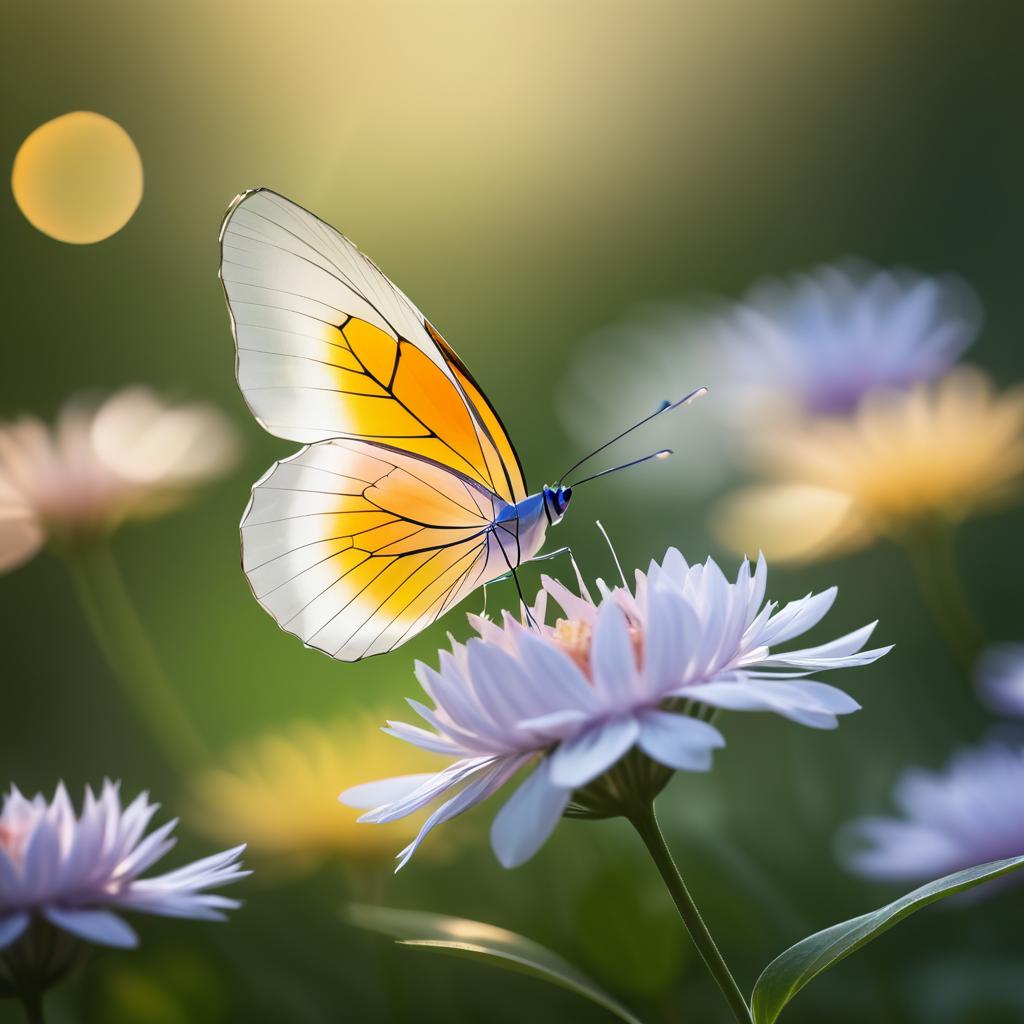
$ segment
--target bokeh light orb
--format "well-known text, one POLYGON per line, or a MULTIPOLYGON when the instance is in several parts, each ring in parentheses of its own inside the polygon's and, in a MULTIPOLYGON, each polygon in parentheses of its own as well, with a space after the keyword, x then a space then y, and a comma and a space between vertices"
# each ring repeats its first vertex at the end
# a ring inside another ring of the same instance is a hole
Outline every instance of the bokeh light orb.
POLYGON ((62 242, 84 244, 99 242, 120 230, 132 216, 140 203, 143 191, 143 168, 139 153, 129 134, 115 121, 95 112, 77 111, 62 115, 39 126, 24 140, 15 157, 12 173, 12 190, 17 204, 26 218, 40 231, 62 242))

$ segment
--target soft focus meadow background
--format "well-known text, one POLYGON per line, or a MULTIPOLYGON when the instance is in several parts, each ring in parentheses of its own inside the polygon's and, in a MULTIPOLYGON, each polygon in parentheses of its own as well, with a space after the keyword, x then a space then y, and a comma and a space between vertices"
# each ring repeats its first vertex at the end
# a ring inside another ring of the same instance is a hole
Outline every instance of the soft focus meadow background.
MULTIPOLYGON (((461 610, 396 654, 350 667, 303 648, 255 605, 238 565, 238 520, 252 482, 293 446, 264 434, 248 414, 234 384, 232 342, 217 273, 217 227, 233 195, 266 184, 307 206, 354 238, 424 309, 486 387, 517 442, 532 486, 552 479, 580 453, 562 425, 575 396, 565 382, 586 338, 644 303, 739 295, 752 280, 848 255, 964 276, 979 292, 987 322, 969 357, 1005 385, 1022 377, 1024 190, 1022 10, 1013 3, 642 2, 137 4, 99 0, 88 5, 16 5, 5 18, 0 153, 7 162, 37 124, 73 109, 99 110, 134 137, 145 167, 145 198, 123 231, 98 245, 64 246, 31 228, 8 195, 1 199, 3 345, 0 414, 53 413, 69 393, 144 382, 176 397, 213 401, 235 421, 245 448, 239 467, 176 515, 121 531, 113 545, 169 675, 217 756, 255 736, 352 715, 353 729, 339 734, 324 793, 385 772, 359 755, 367 720, 399 715, 415 657, 433 660, 446 629, 467 635, 461 610)), ((390 876, 390 853, 405 844, 341 826, 305 840, 287 797, 249 809, 258 829, 298 855, 248 859, 258 872, 235 891, 247 905, 224 926, 142 920, 140 952, 103 955, 53 999, 53 1020, 134 1024, 245 1022, 603 1020, 601 1011, 530 980, 395 948, 342 922, 348 899, 461 914, 517 929, 566 954, 653 1021, 719 1021, 718 997, 691 954, 636 838, 618 823, 567 823, 529 866, 507 874, 486 849, 487 811, 436 836, 401 876, 390 876)), ((829 636, 879 617, 878 642, 898 645, 890 657, 841 681, 865 707, 830 735, 764 716, 724 716, 728 745, 709 776, 678 776, 660 802, 662 819, 696 897, 747 990, 762 964, 803 934, 885 902, 900 890, 851 878, 835 860, 835 830, 853 815, 888 811, 891 783, 912 762, 933 767, 992 728, 921 605, 902 552, 884 545, 843 560, 772 573, 771 595, 786 598, 839 583, 829 636)), ((96 652, 59 563, 44 557, 0 580, 4 641, 0 782, 31 791, 121 777, 129 795, 146 787, 182 822, 189 854, 213 849, 193 792, 163 761, 96 652)), ((787 1021, 996 1022, 1024 1017, 1019 891, 992 900, 928 911, 813 986, 788 1011, 787 1021)), ((689 448, 709 444, 683 411, 650 430, 650 446, 672 445, 676 459, 638 472, 665 475, 665 490, 597 485, 582 493, 552 542, 571 544, 587 577, 614 571, 592 520, 600 516, 628 567, 677 545, 693 560, 718 550, 707 525, 712 495, 686 487, 689 448)), ((966 583, 991 638, 1024 639, 1019 511, 969 523, 957 538, 966 583)), ((607 379, 607 432, 649 410, 626 406, 607 379)), ((321 818, 352 820, 355 812, 329 804, 321 818)), ((220 840, 252 839, 228 821, 220 840)))

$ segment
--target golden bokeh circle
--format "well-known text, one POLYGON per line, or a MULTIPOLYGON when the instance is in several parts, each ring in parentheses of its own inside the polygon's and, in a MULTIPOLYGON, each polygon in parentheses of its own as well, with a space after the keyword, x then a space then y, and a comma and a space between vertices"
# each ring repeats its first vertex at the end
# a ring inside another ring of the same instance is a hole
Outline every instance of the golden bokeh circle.
POLYGON ((60 241, 77 244, 95 243, 109 237, 124 227, 139 205, 143 191, 143 170, 140 155, 130 136, 118 123, 96 112, 75 111, 45 122, 28 135, 16 154, 12 172, 12 190, 17 204, 27 219, 40 231, 60 241))

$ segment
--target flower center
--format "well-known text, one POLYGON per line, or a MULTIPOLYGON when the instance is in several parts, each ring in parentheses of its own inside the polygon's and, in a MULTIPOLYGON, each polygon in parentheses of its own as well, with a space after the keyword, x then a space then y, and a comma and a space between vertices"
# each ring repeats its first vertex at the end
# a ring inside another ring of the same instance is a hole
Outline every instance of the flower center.
POLYGON ((13 825, 6 825, 0 822, 0 850, 4 850, 12 861, 17 862, 20 858, 24 844, 24 830, 16 830, 13 825))
MULTIPOLYGON (((557 619, 551 636, 582 670, 589 680, 591 676, 590 657, 593 629, 590 623, 584 620, 575 620, 557 619)), ((643 631, 630 621, 629 632, 637 668, 643 669, 643 631)))
POLYGON ((583 671, 589 677, 589 660, 592 637, 592 627, 588 622, 581 620, 575 620, 557 619, 554 627, 553 638, 583 671))

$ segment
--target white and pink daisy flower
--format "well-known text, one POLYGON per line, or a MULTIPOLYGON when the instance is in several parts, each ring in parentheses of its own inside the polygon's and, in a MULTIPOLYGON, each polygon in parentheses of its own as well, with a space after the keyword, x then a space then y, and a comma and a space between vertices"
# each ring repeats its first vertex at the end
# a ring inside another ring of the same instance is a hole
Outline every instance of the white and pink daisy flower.
POLYGON ((859 705, 844 692, 808 677, 817 672, 871 663, 890 649, 863 650, 874 623, 827 644, 781 654, 772 649, 815 627, 833 604, 836 588, 779 607, 764 600, 768 570, 762 557, 753 572, 746 560, 731 583, 713 560, 691 566, 672 548, 660 565, 652 562, 647 573, 637 572, 634 591, 625 585, 609 588, 599 581, 600 600, 593 600, 581 580, 579 596, 546 576, 528 626, 506 614, 501 625, 470 615, 479 636, 440 654, 439 671, 418 662, 415 674, 434 706, 408 702, 430 728, 390 721, 385 732, 453 760, 440 772, 392 778, 355 787, 342 794, 343 803, 369 810, 360 820, 376 823, 394 821, 442 799, 417 836, 398 856, 403 867, 432 828, 482 802, 529 765, 531 773, 495 818, 490 839, 500 863, 511 868, 528 860, 546 840, 576 793, 602 776, 634 748, 669 770, 708 771, 714 750, 725 745, 721 733, 707 721, 683 712, 700 708, 773 712, 812 728, 835 728, 838 716, 858 710, 859 705), (545 614, 549 597, 560 606, 564 615, 548 626, 545 614))
POLYGON ((242 845, 156 877, 139 877, 176 845, 171 833, 177 822, 173 820, 145 835, 157 808, 144 792, 126 807, 122 807, 118 785, 107 781, 98 797, 87 787, 81 815, 77 815, 62 783, 50 802, 40 794, 29 800, 13 787, 5 797, 0 815, 0 955, 24 934, 35 916, 78 938, 104 945, 124 948, 137 946, 137 934, 119 914, 124 911, 206 920, 223 920, 225 911, 241 906, 238 901, 207 891, 239 880, 250 873, 240 868, 242 845))

